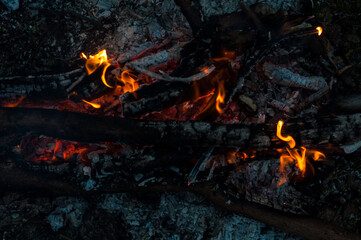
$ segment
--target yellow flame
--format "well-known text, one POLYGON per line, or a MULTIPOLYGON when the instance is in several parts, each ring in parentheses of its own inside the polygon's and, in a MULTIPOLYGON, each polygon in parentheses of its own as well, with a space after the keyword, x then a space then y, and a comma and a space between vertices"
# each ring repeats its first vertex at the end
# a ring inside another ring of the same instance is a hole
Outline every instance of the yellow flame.
POLYGON ((283 121, 279 121, 277 127, 277 135, 281 140, 285 141, 289 144, 290 148, 289 150, 287 147, 286 151, 283 149, 279 149, 278 151, 280 154, 280 165, 279 170, 281 174, 281 177, 277 185, 280 186, 287 181, 287 177, 286 166, 296 161, 296 165, 299 169, 303 176, 306 172, 307 162, 310 167, 314 175, 314 170, 308 159, 311 157, 315 161, 320 161, 326 159, 326 156, 321 152, 313 150, 308 150, 304 147, 299 148, 301 149, 294 148, 296 144, 294 140, 291 136, 285 137, 281 136, 282 125, 283 127, 283 121))
POLYGON ((87 59, 87 57, 83 52, 81 54, 81 58, 87 59))
POLYGON ((91 55, 88 57, 83 53, 81 53, 81 57, 87 60, 85 66, 87 70, 88 75, 89 75, 95 72, 101 65, 105 64, 102 74, 101 79, 105 86, 109 87, 110 88, 114 88, 108 84, 105 77, 106 71, 111 64, 109 63, 106 51, 105 49, 95 55, 91 55))
POLYGON ((320 36, 322 34, 323 30, 324 29, 320 26, 318 26, 317 28, 316 26, 317 33, 318 31, 318 36, 320 36))
POLYGON ((132 92, 138 89, 139 87, 138 83, 136 82, 135 78, 137 78, 137 76, 133 74, 132 74, 130 70, 126 70, 121 73, 121 77, 116 76, 116 78, 124 84, 124 85, 122 88, 124 93, 128 92, 132 92))
POLYGON ((101 105, 96 103, 89 102, 83 99, 82 100, 82 101, 92 106, 93 107, 99 109, 97 108, 101 108, 101 105))
POLYGON ((216 109, 220 115, 221 113, 222 115, 223 109, 219 105, 224 103, 225 93, 224 85, 223 81, 220 85, 219 83, 218 94, 216 100, 216 109))
POLYGON ((279 121, 277 125, 277 137, 286 142, 289 144, 290 148, 294 148, 296 144, 295 140, 291 136, 283 137, 281 133, 282 128, 284 123, 283 121, 279 121))

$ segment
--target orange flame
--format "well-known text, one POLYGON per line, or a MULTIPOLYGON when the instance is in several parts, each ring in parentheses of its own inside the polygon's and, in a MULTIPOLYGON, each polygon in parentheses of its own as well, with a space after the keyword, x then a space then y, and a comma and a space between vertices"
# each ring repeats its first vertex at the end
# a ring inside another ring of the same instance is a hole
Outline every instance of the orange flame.
POLYGON ((219 84, 218 93, 216 100, 216 110, 217 110, 219 114, 222 114, 223 113, 223 109, 220 106, 220 104, 223 104, 224 102, 225 95, 224 82, 223 82, 219 84))
POLYGON ((89 102, 83 99, 82 100, 82 101, 92 106, 93 107, 99 109, 97 108, 101 108, 101 105, 96 103, 89 102))
POLYGON ((13 107, 17 107, 25 98, 25 96, 21 96, 16 102, 10 103, 5 104, 4 107, 9 107, 9 108, 13 107))
POLYGON ((303 177, 306 171, 307 162, 310 167, 314 175, 314 170, 309 160, 310 156, 315 161, 325 160, 326 156, 322 153, 318 151, 311 150, 307 150, 304 146, 299 149, 294 149, 296 144, 294 139, 290 136, 284 137, 281 134, 282 127, 283 125, 283 121, 279 121, 277 127, 277 136, 282 140, 288 143, 290 147, 285 150, 283 149, 279 149, 280 154, 280 165, 279 170, 281 173, 281 177, 278 183, 279 187, 287 181, 287 177, 286 166, 292 163, 292 162, 296 162, 296 165, 301 173, 303 177))
POLYGON ((106 51, 105 49, 94 55, 90 55, 89 58, 83 53, 81 53, 81 57, 87 60, 85 66, 87 70, 88 75, 89 75, 95 72, 101 65, 105 64, 101 78, 101 79, 105 86, 109 87, 110 88, 114 88, 106 82, 105 76, 107 68, 111 65, 109 62, 106 51))
POLYGON ((121 77, 116 76, 116 78, 124 84, 123 88, 123 92, 125 93, 128 92, 132 92, 138 89, 139 87, 139 86, 135 79, 138 76, 133 75, 130 70, 126 70, 121 73, 121 77))
POLYGON ((319 27, 316 27, 317 33, 318 31, 318 36, 322 36, 321 35, 323 31, 323 28, 321 26, 317 26, 319 27))
POLYGON ((289 144, 290 148, 294 148, 296 144, 294 139, 290 136, 284 137, 282 136, 281 131, 282 128, 284 123, 283 121, 279 121, 277 125, 277 137, 286 142, 289 144))

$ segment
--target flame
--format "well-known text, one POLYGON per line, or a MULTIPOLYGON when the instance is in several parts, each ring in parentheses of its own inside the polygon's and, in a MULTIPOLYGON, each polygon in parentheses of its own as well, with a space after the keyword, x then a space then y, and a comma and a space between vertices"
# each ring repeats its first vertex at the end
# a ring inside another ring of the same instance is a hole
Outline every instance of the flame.
POLYGON ((218 93, 216 100, 216 110, 217 110, 219 114, 222 114, 223 113, 223 109, 219 105, 224 103, 225 94, 224 83, 222 80, 222 83, 219 84, 218 93))
POLYGON ((277 137, 286 142, 287 142, 290 147, 290 148, 294 148, 296 144, 295 140, 291 136, 283 137, 281 133, 282 128, 284 123, 283 121, 279 121, 277 125, 277 137))
POLYGON ((104 64, 105 64, 102 74, 101 79, 105 86, 110 87, 108 88, 113 88, 113 87, 109 85, 106 81, 105 77, 106 71, 111 64, 109 62, 106 51, 105 49, 95 55, 91 55, 88 57, 83 53, 81 53, 81 57, 87 60, 85 66, 87 70, 88 75, 89 75, 95 72, 98 68, 104 64))
POLYGON ((21 96, 17 101, 10 103, 5 104, 4 107, 10 107, 8 108, 13 107, 17 107, 25 98, 25 96, 21 96))
POLYGON ((83 99, 82 100, 82 101, 92 106, 93 107, 99 109, 97 108, 101 108, 101 105, 96 103, 89 102, 83 99))
POLYGON ((87 56, 82 52, 80 57, 86 59, 87 59, 87 56))
POLYGON ((280 186, 287 181, 287 177, 286 166, 290 165, 291 163, 296 162, 296 166, 300 171, 302 176, 304 176, 306 172, 306 166, 309 165, 314 175, 314 169, 309 160, 311 157, 315 161, 325 160, 326 156, 321 152, 313 150, 308 150, 304 147, 299 148, 301 149, 294 148, 296 145, 295 140, 291 136, 283 137, 281 134, 282 127, 283 125, 283 121, 279 121, 277 125, 277 136, 282 140, 288 143, 290 147, 285 150, 283 149, 277 149, 280 154, 280 165, 279 170, 281 174, 281 177, 277 185, 280 186))
POLYGON ((318 36, 322 36, 321 35, 323 31, 323 28, 320 26, 316 27, 316 28, 318 35, 318 36))
POLYGON ((124 84, 123 89, 123 91, 124 93, 128 92, 132 92, 138 89, 139 87, 139 86, 135 79, 138 76, 133 75, 130 70, 126 70, 121 73, 121 77, 116 76, 116 78, 124 84))
POLYGON ((57 140, 56 143, 56 145, 53 151, 53 155, 52 160, 56 160, 56 152, 60 149, 61 145, 61 141, 57 140))

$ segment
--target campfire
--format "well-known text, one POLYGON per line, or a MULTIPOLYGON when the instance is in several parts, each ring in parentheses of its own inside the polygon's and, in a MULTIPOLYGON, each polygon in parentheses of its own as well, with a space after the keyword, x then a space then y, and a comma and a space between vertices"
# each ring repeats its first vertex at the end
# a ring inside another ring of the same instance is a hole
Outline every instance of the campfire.
MULTIPOLYGON (((77 56, 70 71, 63 73, 0 78, 0 120, 4 134, 1 145, 9 153, 3 165, 1 182, 8 191, 48 191, 51 196, 99 196, 126 192, 148 194, 152 192, 190 192, 201 195, 215 204, 234 213, 251 218, 293 234, 310 239, 358 239, 359 230, 349 231, 334 225, 337 221, 329 215, 335 205, 326 202, 333 196, 327 186, 338 172, 335 162, 342 156, 359 154, 360 113, 344 115, 325 111, 331 102, 334 79, 329 69, 331 64, 319 55, 311 54, 309 49, 315 45, 329 44, 323 28, 314 16, 286 15, 282 10, 270 12, 261 4, 249 5, 242 1, 238 5, 241 11, 206 17, 191 0, 174 0, 187 23, 188 32, 158 35, 150 32, 160 30, 149 27, 151 39, 126 53, 104 48, 85 50, 77 56)), ((77 229, 80 225, 74 217, 64 217, 79 211, 84 213, 77 201, 71 203, 73 210, 56 209, 47 218, 53 232, 60 231, 68 224, 77 229)), ((133 18, 145 18, 128 10, 133 18)))

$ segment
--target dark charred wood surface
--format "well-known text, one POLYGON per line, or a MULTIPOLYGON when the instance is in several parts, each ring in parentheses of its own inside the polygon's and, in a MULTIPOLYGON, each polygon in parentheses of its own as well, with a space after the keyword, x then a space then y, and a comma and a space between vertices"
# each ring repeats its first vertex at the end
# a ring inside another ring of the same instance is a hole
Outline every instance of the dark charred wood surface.
MULTIPOLYGON (((53 110, 18 108, 0 108, 0 117, 1 133, 23 133, 31 132, 35 134, 41 134, 62 139, 89 143, 112 142, 117 142, 140 145, 145 144, 183 145, 208 147, 210 146, 260 150, 283 147, 286 145, 276 140, 276 124, 270 125, 252 125, 216 123, 197 121, 187 121, 183 122, 171 121, 157 122, 90 115, 79 113, 53 110)), ((305 121, 296 121, 287 124, 283 130, 284 136, 292 134, 299 146, 305 146, 327 151, 339 151, 349 153, 357 150, 361 137, 361 114, 354 114, 331 117, 326 117, 305 121)))
POLYGON ((63 97, 67 95, 65 89, 74 81, 80 77, 83 73, 83 69, 77 69, 66 73, 49 75, 27 76, 22 76, 8 77, 0 78, 0 98, 5 98, 9 99, 18 97, 23 96, 40 96, 45 99, 48 96, 52 96, 53 99, 54 96, 63 97))

